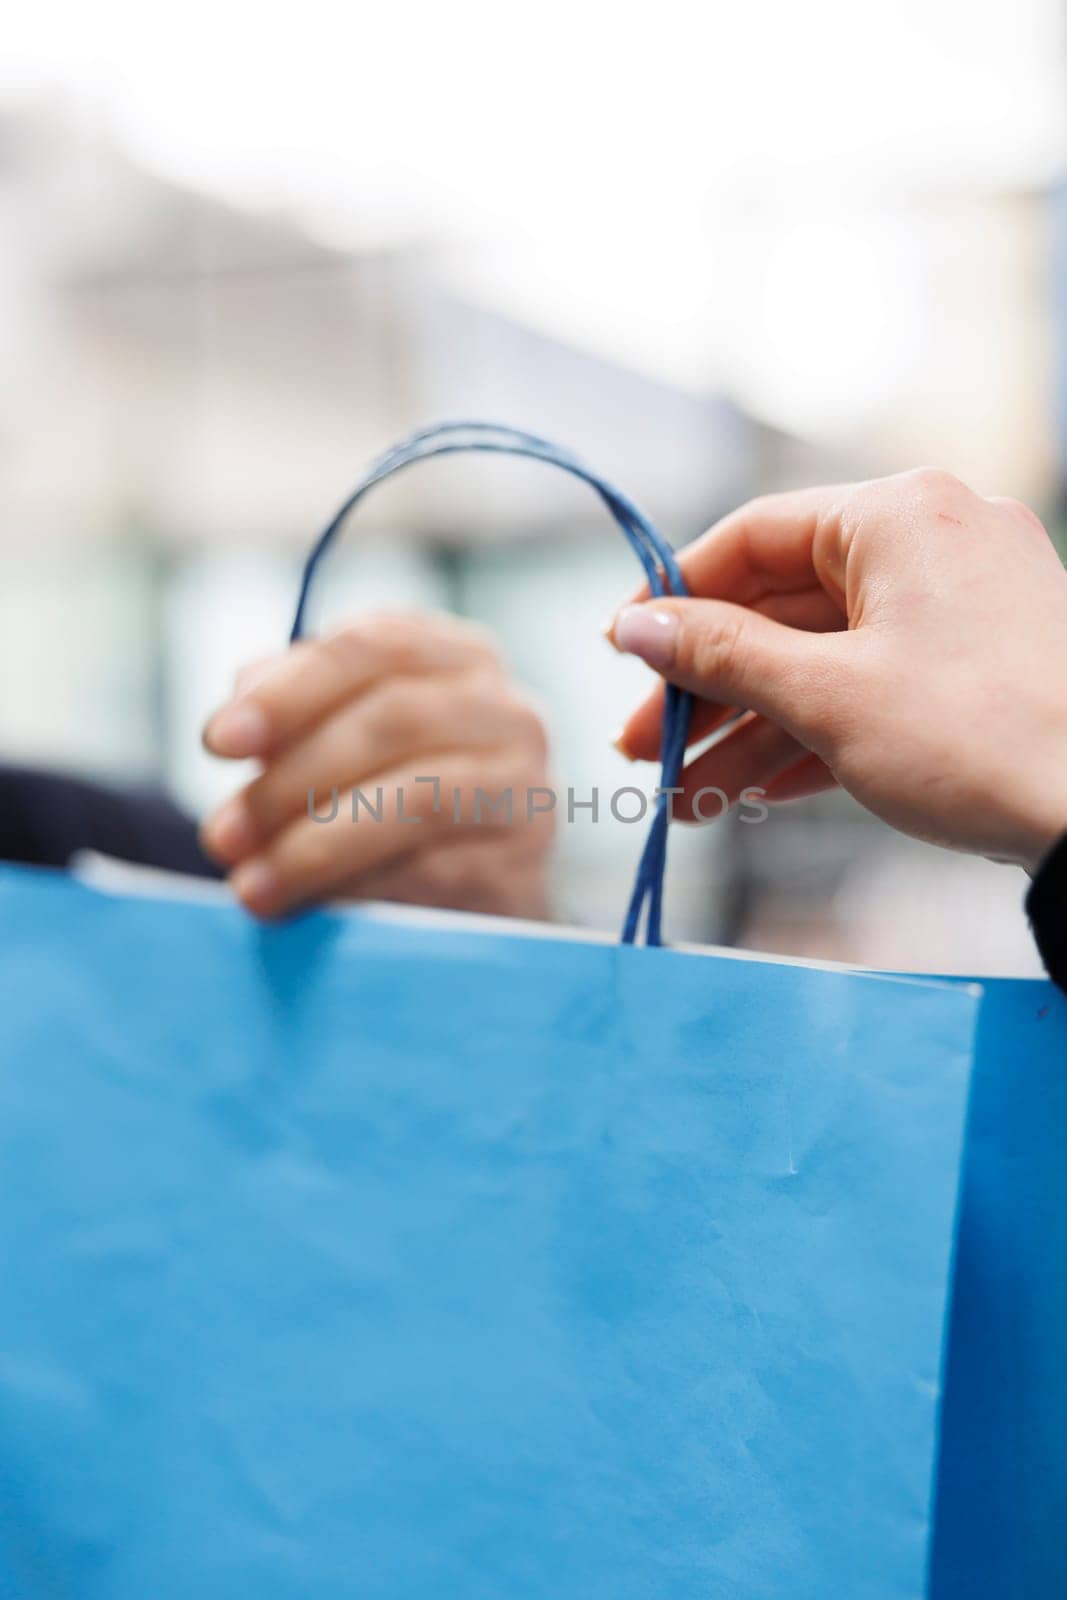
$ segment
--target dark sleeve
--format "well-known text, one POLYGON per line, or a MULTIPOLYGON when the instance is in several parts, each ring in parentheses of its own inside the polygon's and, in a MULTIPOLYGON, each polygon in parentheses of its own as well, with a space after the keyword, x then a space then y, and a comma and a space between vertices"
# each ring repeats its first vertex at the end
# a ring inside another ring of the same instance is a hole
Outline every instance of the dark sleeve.
POLYGON ((77 778, 0 764, 0 858, 26 864, 63 867, 81 850, 91 850, 130 862, 198 876, 219 876, 217 870, 200 851, 195 823, 160 791, 147 787, 110 788, 77 778))
POLYGON ((1065 834, 1044 858, 1035 875, 1026 898, 1026 908, 1036 943, 1048 973, 1055 983, 1067 994, 1067 834, 1065 834))

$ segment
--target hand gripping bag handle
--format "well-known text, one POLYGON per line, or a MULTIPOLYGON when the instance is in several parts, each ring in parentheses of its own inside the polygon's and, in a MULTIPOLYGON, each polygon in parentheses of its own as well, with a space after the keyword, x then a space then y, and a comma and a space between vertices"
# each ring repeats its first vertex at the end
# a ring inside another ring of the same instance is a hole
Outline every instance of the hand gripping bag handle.
MULTIPOLYGON (((647 517, 628 497, 566 449, 535 435, 500 425, 477 421, 447 422, 416 432, 376 460, 317 539, 306 561, 290 641, 303 637, 308 597, 317 569, 354 508, 373 487, 416 462, 460 452, 481 452, 526 457, 557 467, 589 485, 601 499, 642 564, 653 596, 684 596, 689 593, 672 548, 647 517)), ((643 911, 647 905, 646 944, 661 945, 662 900, 671 789, 676 789, 687 742, 693 697, 667 684, 661 746, 661 780, 655 810, 642 853, 621 936, 624 943, 635 943, 643 911)))

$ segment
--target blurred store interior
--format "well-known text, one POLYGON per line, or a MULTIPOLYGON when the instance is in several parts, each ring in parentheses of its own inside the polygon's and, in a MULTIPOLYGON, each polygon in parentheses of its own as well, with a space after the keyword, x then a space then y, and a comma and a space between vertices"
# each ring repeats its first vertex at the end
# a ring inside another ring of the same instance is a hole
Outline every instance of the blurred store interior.
MULTIPOLYGON (((1067 19, 1057 0, 971 6, 929 3, 791 8, 668 7, 639 22, 615 8, 546 9, 533 33, 499 6, 460 6, 448 30, 435 9, 308 8, 308 45, 251 7, 186 8, 168 32, 129 6, 88 20, 73 8, 8 19, 0 82, 0 748, 5 756, 114 777, 159 777, 199 812, 235 782, 200 750, 198 730, 241 664, 284 645, 302 554, 372 456, 414 426, 446 416, 487 416, 551 434, 613 476, 682 544, 743 498, 771 489, 941 464, 980 490, 1027 499, 1061 538, 1067 506, 1067 19), (552 53, 566 14, 568 53, 552 53)), ((635 781, 609 740, 647 675, 605 646, 599 627, 635 579, 632 557, 591 496, 538 466, 480 460, 427 465, 378 493, 352 524, 320 600, 319 624, 374 607, 448 606, 486 621, 548 716, 558 781, 582 794, 635 781)), ((673 936, 906 969, 985 972, 1036 971, 1021 911, 1022 875, 900 839, 841 795, 774 811, 759 827, 731 819, 674 837, 668 920, 673 936)), ((556 875, 563 914, 603 929, 619 922, 642 831, 604 817, 562 828, 556 875)))

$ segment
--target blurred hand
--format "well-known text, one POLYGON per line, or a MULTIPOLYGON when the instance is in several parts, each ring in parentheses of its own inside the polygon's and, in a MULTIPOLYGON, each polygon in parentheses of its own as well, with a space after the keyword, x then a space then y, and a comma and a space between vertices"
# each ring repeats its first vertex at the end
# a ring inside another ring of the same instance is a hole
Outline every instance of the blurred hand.
POLYGON ((281 657, 241 674, 233 698, 211 718, 204 732, 205 747, 220 757, 260 759, 264 770, 202 826, 202 847, 229 872, 232 890, 251 912, 266 919, 326 897, 373 898, 537 918, 546 915, 546 869, 553 819, 543 811, 527 820, 527 790, 546 785, 547 740, 539 716, 513 689, 484 632, 446 616, 378 615, 362 619, 326 638, 299 642, 281 657), (360 790, 372 807, 382 789, 381 821, 362 806, 353 822, 353 790, 360 790), (512 821, 488 804, 509 788, 513 792, 512 821), (315 821, 309 810, 309 794, 318 816, 330 816, 334 791, 339 791, 333 821, 315 821))
MULTIPOLYGON (((699 697, 690 742, 702 740, 738 710, 748 714, 687 767, 674 814, 693 820, 693 798, 702 787, 719 787, 733 800, 748 786, 763 786, 768 801, 788 801, 840 784, 885 821, 926 840, 1034 867, 1067 824, 1067 574, 1038 517, 1016 501, 984 499, 945 472, 924 469, 873 482, 771 496, 743 506, 682 554, 681 564, 695 599, 649 601, 645 590, 614 619, 612 641, 699 697)), ((662 710, 662 686, 631 714, 618 746, 632 758, 656 758, 662 710)))

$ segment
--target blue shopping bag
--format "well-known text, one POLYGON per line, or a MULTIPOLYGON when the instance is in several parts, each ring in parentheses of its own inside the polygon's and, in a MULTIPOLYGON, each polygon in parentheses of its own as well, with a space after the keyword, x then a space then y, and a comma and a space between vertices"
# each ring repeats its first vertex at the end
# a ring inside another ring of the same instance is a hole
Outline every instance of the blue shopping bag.
POLYGON ((0 875, 0 1252, 0 1593, 24 1600, 234 1600, 450 1600, 691 1600, 696 1597, 892 1600, 921 1594, 928 1560, 944 1326, 977 998, 972 988, 685 953, 465 930, 461 919, 413 928, 361 912, 321 912, 284 927, 259 929, 233 906, 114 897, 61 877, 9 868, 0 875))
POLYGON ((1067 1294, 1067 998, 1045 980, 984 979, 965 1148, 958 1244, 951 1309, 931 1591, 934 1600, 1058 1600, 1067 1593, 1067 1375, 1064 1358, 1067 1294))
MULTIPOLYGON (((1021 1600, 1062 1593, 1064 1388, 1058 1370, 1067 1197, 1059 1159, 1067 1007, 1042 984, 977 987, 628 947, 641 928, 658 945, 670 790, 685 750, 688 698, 667 690, 661 793, 618 948, 440 925, 400 926, 369 913, 321 913, 284 928, 258 930, 232 907, 113 898, 47 874, 0 872, 0 1224, 5 1272, 0 1308, 0 1595, 111 1600, 207 1597, 520 1600, 919 1596, 1021 1600)), ((534 456, 591 484, 641 558, 653 593, 686 591, 671 551, 633 503, 571 456, 531 436, 469 423, 421 434, 378 462, 312 551, 292 633, 299 636, 315 567, 363 492, 413 461, 466 448, 534 456)))

